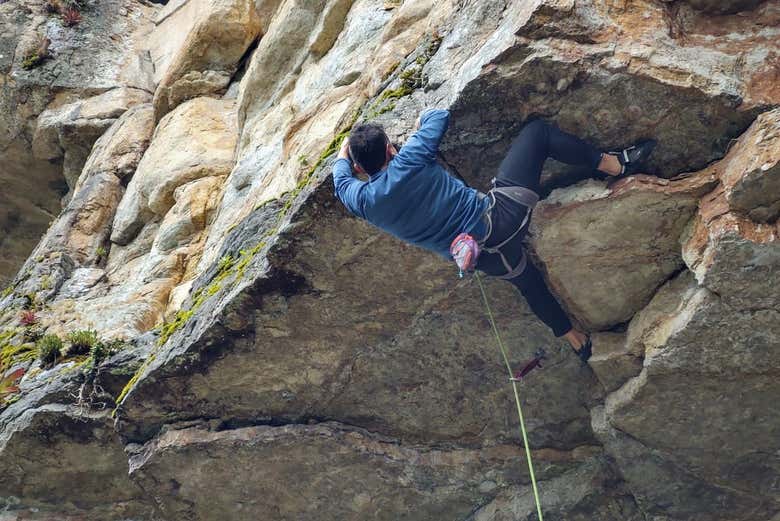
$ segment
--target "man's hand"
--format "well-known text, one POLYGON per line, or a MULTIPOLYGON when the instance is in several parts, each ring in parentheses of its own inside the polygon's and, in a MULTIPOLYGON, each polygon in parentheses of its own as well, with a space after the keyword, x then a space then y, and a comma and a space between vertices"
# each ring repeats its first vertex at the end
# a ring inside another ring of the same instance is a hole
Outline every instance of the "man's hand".
POLYGON ((337 158, 341 158, 346 159, 351 161, 350 157, 349 156, 349 138, 347 137, 346 136, 342 142, 337 158))

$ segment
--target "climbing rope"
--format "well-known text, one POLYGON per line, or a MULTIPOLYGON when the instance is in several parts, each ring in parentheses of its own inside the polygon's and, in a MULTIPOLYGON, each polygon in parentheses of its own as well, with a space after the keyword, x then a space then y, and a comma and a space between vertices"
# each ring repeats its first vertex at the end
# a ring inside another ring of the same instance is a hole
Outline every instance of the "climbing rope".
POLYGON ((512 385, 519 418, 520 428, 524 444, 536 507, 539 521, 543 521, 539 496, 526 431, 517 386, 517 382, 513 375, 507 353, 498 331, 480 274, 476 272, 475 276, 478 282, 485 306, 486 311, 496 339, 500 351, 509 374, 509 377, 512 385))

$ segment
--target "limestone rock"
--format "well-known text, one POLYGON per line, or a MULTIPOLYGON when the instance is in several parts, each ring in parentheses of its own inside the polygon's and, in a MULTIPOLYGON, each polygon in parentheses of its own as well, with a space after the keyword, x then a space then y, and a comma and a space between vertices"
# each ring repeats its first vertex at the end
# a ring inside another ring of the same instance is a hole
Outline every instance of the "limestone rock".
POLYGON ((731 305, 741 309, 777 309, 780 298, 780 223, 764 224, 756 223, 735 212, 728 211, 727 197, 721 189, 703 199, 701 209, 694 222, 683 246, 683 258, 700 283, 718 294, 731 305))
POLYGON ((0 500, 6 508, 13 507, 12 496, 37 498, 36 506, 45 510, 61 511, 99 508, 107 511, 111 517, 150 513, 148 507, 143 507, 140 491, 127 477, 122 478, 122 469, 126 468, 125 456, 116 440, 116 434, 112 428, 108 411, 100 415, 79 416, 76 410, 68 410, 58 405, 46 405, 28 411, 11 424, 6 426, 0 442, 0 451, 3 455, 2 474, 0 481, 0 500))
MULTIPOLYGON (((149 104, 130 110, 98 142, 73 195, 83 212, 67 212, 51 226, 58 231, 0 298, 0 353, 22 340, 21 307, 34 305, 42 326, 53 334, 94 327, 102 337, 134 339, 134 347, 101 366, 96 378, 112 399, 80 409, 76 397, 86 372, 72 360, 43 371, 30 360, 16 399, 0 413, 0 440, 25 416, 49 407, 51 422, 67 429, 19 427, 7 449, 32 453, 53 438, 75 455, 96 445, 70 421, 80 411, 106 443, 104 482, 126 483, 128 467, 141 500, 84 493, 84 508, 31 491, 16 499, 11 516, 65 519, 223 519, 227 512, 239 519, 531 519, 534 515, 510 388, 473 280, 459 281, 450 262, 399 242, 349 215, 334 197, 329 173, 340 136, 358 121, 382 122, 395 143, 407 140, 421 108, 449 107, 452 120, 438 159, 470 184, 485 189, 518 129, 540 115, 608 150, 650 136, 660 143, 646 174, 606 186, 596 173, 548 165, 531 245, 563 302, 595 341, 591 371, 537 321, 510 285, 491 280, 486 287, 514 369, 523 365, 543 345, 550 359, 519 388, 546 515, 552 519, 724 521, 778 517, 778 355, 775 201, 771 198, 774 163, 780 12, 777 2, 613 2, 541 0, 535 2, 407 1, 387 10, 383 0, 218 0, 172 0, 165 5, 123 3, 127 34, 111 45, 131 49, 139 82, 162 81, 156 106, 169 105, 144 152, 153 121, 149 104), (225 35, 213 11, 228 5, 255 12, 225 35), (139 12, 152 13, 156 28, 141 35, 129 29, 139 12), (90 256, 109 232, 108 258, 90 256), (106 420, 115 398, 119 403, 112 426, 106 420), (150 55, 134 55, 140 39, 150 55), (130 505, 124 513, 106 505, 130 505)), ((46 81, 0 94, 0 151, 13 154, 12 186, 52 191, 38 161, 23 160, 37 115, 119 87, 139 88, 133 80, 112 78, 118 61, 99 69, 89 57, 97 81, 53 93, 46 81), (40 169, 24 183, 18 177, 30 164, 40 169)), ((80 31, 69 31, 17 1, 0 5, 0 49, 33 43, 32 35, 52 32, 55 51, 80 31)), ((19 71, 19 55, 0 54, 0 75, 10 69, 14 83, 52 77, 57 56, 35 71, 19 71)), ((47 475, 59 491, 75 479, 47 460, 29 483, 47 475)), ((54 220, 59 209, 45 206, 30 218, 54 220)), ((119 0, 105 0, 99 9, 117 8, 119 0)))
MULTIPOLYGON (((319 518, 326 519, 397 519, 399 515, 415 520, 468 518, 475 503, 485 503, 500 494, 515 492, 518 481, 523 483, 519 493, 528 496, 529 490, 526 472, 518 463, 523 455, 517 447, 501 445, 477 449, 423 449, 398 443, 362 430, 333 423, 315 425, 258 426, 214 432, 195 427, 165 433, 147 444, 131 457, 131 477, 143 487, 159 490, 159 483, 170 484, 158 496, 160 509, 170 518, 214 519, 232 507, 234 519, 249 520, 271 514, 278 520, 319 518), (195 463, 203 449, 212 453, 206 464, 195 463), (196 498, 209 493, 213 500, 203 503, 196 498), (293 494, 282 494, 279 490, 295 490, 293 494), (245 483, 241 488, 230 485, 237 482, 245 483)), ((586 519, 588 513, 600 508, 604 520, 629 519, 619 514, 621 499, 614 492, 603 489, 605 497, 589 501, 587 482, 606 483, 609 469, 598 462, 587 449, 570 454, 541 451, 535 454, 541 466, 539 478, 548 491, 569 488, 570 492, 556 499, 562 510, 570 512, 574 519, 586 519)), ((475 519, 486 519, 485 514, 477 514, 475 519)))
POLYGON ((156 129, 153 141, 140 163, 118 208, 111 235, 112 242, 123 245, 128 244, 136 235, 142 226, 154 216, 163 217, 174 204, 174 191, 183 184, 203 177, 228 175, 234 163, 233 158, 237 132, 235 118, 234 101, 197 98, 182 105, 162 120, 156 129))
MULTIPOLYGON (((685 3, 690 5, 696 9, 715 14, 728 14, 750 9, 754 8, 765 0, 732 0, 724 1, 702 0, 681 0, 680 3, 685 3)), ((674 0, 663 0, 666 1, 676 1, 674 0)))
POLYGON ((774 222, 780 215, 780 108, 772 111, 761 114, 746 133, 741 138, 722 163, 720 176, 729 206, 732 210, 745 214, 752 220, 760 222, 774 222))
POLYGON ((140 490, 127 478, 127 461, 110 419, 110 396, 117 394, 149 352, 131 342, 120 352, 104 361, 86 389, 86 397, 94 388, 98 391, 94 398, 94 410, 86 403, 74 403, 84 379, 81 368, 72 361, 45 370, 35 367, 27 372, 20 382, 22 396, 10 405, 0 403, 0 498, 4 519, 52 520, 57 519, 155 519, 151 503, 143 497, 140 490))
POLYGON ((261 21, 255 6, 255 0, 216 0, 214 1, 202 1, 196 20, 186 39, 173 57, 158 85, 154 101, 156 118, 159 119, 184 101, 201 96, 218 93, 226 89, 244 53, 259 35, 261 28, 261 21))
POLYGON ((774 208, 778 205, 776 163, 780 155, 778 136, 777 110, 762 115, 731 150, 727 157, 711 167, 721 179, 721 186, 702 199, 697 217, 686 235, 682 250, 685 261, 700 283, 717 294, 731 306, 741 309, 777 309, 780 298, 777 288, 780 281, 780 223, 755 222, 751 217, 763 220, 776 217, 774 208))
POLYGON ((597 333, 592 335, 593 353, 588 363, 607 392, 611 392, 617 389, 631 378, 638 375, 642 368, 642 358, 631 351, 626 340, 626 335, 622 333, 597 333))
MULTIPOLYGON (((122 115, 96 143, 67 207, 47 232, 33 252, 21 272, 31 272, 28 283, 37 284, 36 290, 40 289, 41 281, 33 276, 39 271, 51 281, 53 274, 40 270, 39 260, 58 252, 67 254, 70 259, 80 265, 91 264, 104 260, 107 255, 108 237, 116 209, 124 192, 120 179, 134 170, 149 143, 153 128, 153 115, 151 106, 147 104, 131 109, 122 115)), ((63 281, 58 281, 54 285, 61 285, 63 281)))
MULTIPOLYGON (((198 308, 199 319, 185 322, 144 371, 123 402, 119 416, 121 429, 128 439, 143 441, 160 426, 163 418, 173 419, 182 411, 177 397, 187 396, 202 416, 264 417, 297 422, 303 416, 334 418, 402 439, 473 440, 479 434, 494 439, 518 439, 502 405, 511 392, 493 346, 489 344, 490 326, 473 308, 479 292, 473 285, 451 294, 452 269, 431 255, 376 236, 373 228, 345 216, 331 199, 331 187, 321 179, 314 194, 296 201, 294 219, 289 226, 272 206, 259 209, 252 220, 239 227, 252 232, 234 232, 223 255, 246 267, 204 277, 193 286, 193 294, 214 294, 198 308), (406 247, 405 262, 418 276, 402 279, 384 278, 374 281, 372 291, 351 283, 381 269, 386 253, 406 247), (424 302, 401 297, 418 289, 422 280, 431 296, 424 302), (290 232, 271 239, 265 236, 281 224, 290 232), (193 376, 190 368, 201 364, 208 377, 193 376), (322 328, 331 332, 325 337, 309 334, 322 328), (300 358, 310 360, 306 371, 300 371, 300 358), (457 316, 455 329, 444 325, 457 316), (327 301, 327 312, 320 311, 322 302, 327 301), (239 253, 254 250, 254 257, 239 253), (249 303, 262 302, 261 308, 249 303)), ((532 442, 540 446, 572 447, 590 440, 582 398, 546 378, 535 383, 538 392, 525 398, 526 406, 535 419, 529 427, 532 442), (555 400, 556 408, 546 407, 547 400, 555 400), (554 434, 565 424, 565 435, 554 434)), ((548 345, 554 340, 508 286, 490 284, 491 295, 507 305, 496 313, 505 336, 512 343, 512 363, 519 365, 530 359, 539 345, 548 345)), ((585 395, 598 392, 590 374, 583 373, 576 358, 567 351, 551 351, 563 380, 580 379, 585 395)))
MULTIPOLYGON (((763 18, 769 26, 776 27, 779 13, 771 3, 762 4, 754 18, 733 16, 715 25, 705 13, 694 11, 673 18, 671 26, 667 10, 660 3, 646 2, 636 6, 606 4, 595 2, 549 2, 522 4, 501 19, 488 44, 482 44, 467 31, 454 31, 441 43, 444 50, 431 60, 429 83, 442 86, 453 113, 453 134, 461 138, 445 140, 442 151, 449 164, 456 164, 461 175, 478 186, 487 186, 487 181, 495 175, 505 150, 522 122, 530 116, 550 117, 563 129, 586 139, 603 149, 612 150, 651 136, 660 141, 647 170, 666 177, 699 169, 725 154, 729 139, 737 137, 753 120, 755 107, 771 107, 780 97, 776 87, 778 49, 753 21, 763 18), (459 67, 457 82, 446 81, 452 76, 453 60, 462 60, 465 53, 468 59, 459 67), (744 59, 752 63, 745 75, 737 72, 744 59), (698 136, 693 144, 690 135, 698 136)), ((550 164, 546 178, 555 186, 591 176, 592 172, 566 169, 550 164)))
POLYGON ((69 187, 73 188, 76 184, 94 143, 123 113, 133 106, 150 101, 151 97, 148 92, 129 88, 120 88, 111 90, 103 94, 60 107, 44 111, 39 118, 32 145, 33 152, 37 158, 50 161, 63 160, 63 172, 69 187))
POLYGON ((589 328, 602 329, 628 320, 647 303, 657 288, 683 265, 679 249, 679 237, 696 210, 697 196, 713 182, 706 172, 702 175, 673 181, 657 180, 643 175, 623 180, 606 189, 604 184, 592 181, 554 192, 536 208, 532 222, 533 246, 538 256, 543 260, 552 286, 571 312, 589 328))
POLYGON ((682 519, 696 521, 711 521, 730 518, 745 513, 762 518, 771 516, 773 506, 764 506, 761 501, 735 490, 709 483, 677 462, 674 456, 643 444, 634 438, 610 426, 606 419, 603 407, 595 407, 592 412, 594 431, 610 456, 614 458, 622 476, 638 507, 645 515, 663 519, 682 519))
MULTIPOLYGON (((703 288, 692 290, 684 287, 680 296, 681 310, 677 315, 675 327, 667 328, 668 336, 661 345, 646 352, 643 372, 608 397, 605 410, 609 423, 651 450, 659 451, 678 466, 714 487, 732 491, 742 504, 729 509, 733 515, 740 511, 749 512, 761 503, 770 509, 776 508, 776 490, 765 478, 779 469, 777 458, 766 456, 777 452, 780 426, 771 415, 755 414, 780 400, 780 392, 771 383, 780 363, 774 339, 778 333, 778 310, 747 312, 732 309, 715 295, 703 288)), ((688 500, 682 498, 672 508, 685 507, 688 500)))
POLYGON ((155 237, 154 248, 160 251, 165 252, 189 242, 200 232, 204 230, 212 218, 214 211, 218 207, 223 179, 219 177, 205 177, 180 186, 174 192, 175 204, 165 216, 155 237))
MULTIPOLYGON (((113 89, 130 88, 152 92, 151 63, 144 59, 141 36, 151 24, 150 16, 154 9, 151 5, 127 0, 102 0, 90 5, 77 28, 64 28, 55 15, 45 14, 43 0, 24 1, 10 0, 0 4, 0 181, 3 187, 0 196, 0 233, 4 238, 0 256, 0 285, 10 281, 50 223, 62 209, 61 201, 71 187, 66 184, 61 166, 33 157, 31 146, 38 116, 47 108, 54 109, 113 89), (39 46, 42 38, 48 38, 51 57, 37 67, 27 70, 22 67, 28 48, 39 46)), ((72 182, 79 175, 75 164, 84 159, 89 149, 74 151, 74 166, 67 176, 72 182)))

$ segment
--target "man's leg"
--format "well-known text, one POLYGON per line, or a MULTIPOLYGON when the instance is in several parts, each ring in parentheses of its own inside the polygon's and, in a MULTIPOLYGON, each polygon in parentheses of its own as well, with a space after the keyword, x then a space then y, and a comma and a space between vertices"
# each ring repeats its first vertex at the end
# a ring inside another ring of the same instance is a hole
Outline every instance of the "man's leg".
POLYGON ((556 337, 560 337, 572 330, 572 325, 566 314, 548 288, 539 270, 529 261, 520 275, 508 281, 518 288, 528 303, 530 308, 537 317, 550 328, 556 337))
POLYGON ((572 165, 584 166, 600 170, 608 174, 617 175, 620 171, 620 163, 614 155, 603 154, 591 145, 575 136, 564 132, 539 119, 525 125, 513 142, 507 155, 501 163, 495 186, 523 186, 539 194, 539 183, 544 163, 548 157, 572 165))
MULTIPOLYGON (((514 140, 507 155, 501 163, 499 174, 496 179, 496 186, 522 186, 539 193, 539 183, 544 163, 548 157, 570 164, 596 168, 611 175, 620 174, 620 164, 615 156, 604 154, 581 139, 560 130, 541 120, 535 120, 525 126, 514 140)), ((566 314, 548 288, 541 274, 530 261, 522 274, 510 280, 522 293, 532 310, 553 332, 558 337, 563 336, 576 349, 580 349, 587 341, 587 335, 573 327, 566 314)))

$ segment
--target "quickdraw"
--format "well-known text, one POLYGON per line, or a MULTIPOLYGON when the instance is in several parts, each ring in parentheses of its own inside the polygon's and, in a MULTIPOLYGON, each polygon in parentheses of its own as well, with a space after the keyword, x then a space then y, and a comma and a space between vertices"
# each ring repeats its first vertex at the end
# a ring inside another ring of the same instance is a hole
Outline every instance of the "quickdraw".
POLYGON ((523 368, 516 372, 512 378, 510 378, 510 381, 515 381, 519 382, 526 376, 535 368, 542 368, 541 364, 542 360, 546 359, 546 353, 544 349, 540 347, 535 353, 534 358, 529 361, 523 368))

